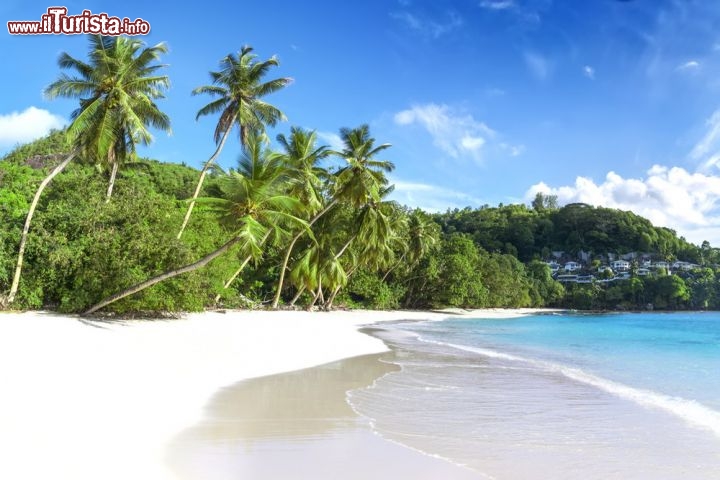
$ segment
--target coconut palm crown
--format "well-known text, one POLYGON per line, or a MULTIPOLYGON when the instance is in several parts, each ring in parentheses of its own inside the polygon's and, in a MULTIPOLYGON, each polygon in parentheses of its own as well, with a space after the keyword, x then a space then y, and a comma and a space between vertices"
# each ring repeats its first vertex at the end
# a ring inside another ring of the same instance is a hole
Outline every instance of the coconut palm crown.
POLYGON ((63 52, 58 61, 60 68, 74 70, 75 75, 63 74, 45 89, 46 96, 51 99, 59 97, 79 98, 80 106, 71 114, 72 121, 67 130, 70 140, 87 160, 109 167, 112 171, 108 198, 112 192, 112 186, 118 166, 134 155, 136 144, 150 144, 153 139, 148 127, 170 132, 170 121, 168 116, 159 110, 154 101, 164 97, 164 92, 169 86, 169 78, 156 72, 166 66, 158 62, 161 55, 167 52, 167 47, 163 42, 147 49, 140 40, 124 37, 91 36, 88 62, 79 60, 63 52))
POLYGON ((200 86, 193 90, 193 95, 206 94, 216 98, 198 111, 196 118, 220 112, 220 117, 216 126, 214 137, 215 142, 219 143, 226 132, 238 124, 240 142, 244 147, 251 131, 265 133, 266 126, 275 126, 278 121, 285 120, 284 114, 276 107, 266 102, 262 98, 285 87, 291 83, 292 79, 284 77, 263 81, 270 69, 279 65, 278 59, 274 56, 264 61, 258 61, 252 47, 244 45, 238 54, 229 54, 220 61, 220 70, 211 72, 212 85, 200 86))

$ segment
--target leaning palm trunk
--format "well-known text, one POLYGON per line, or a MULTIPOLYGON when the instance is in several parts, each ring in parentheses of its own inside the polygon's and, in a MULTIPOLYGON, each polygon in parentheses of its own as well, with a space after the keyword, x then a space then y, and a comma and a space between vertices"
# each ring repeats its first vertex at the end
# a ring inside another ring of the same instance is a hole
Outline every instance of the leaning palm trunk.
MULTIPOLYGON (((283 286, 285 274, 290 257, 295 244, 302 236, 306 230, 302 230, 297 233, 290 243, 287 249, 280 272, 277 289, 272 305, 272 309, 276 309, 278 306, 283 286)), ((308 226, 311 226, 326 213, 337 203, 337 199, 335 199, 311 219, 308 226)))
MULTIPOLYGON (((229 287, 240 274, 244 268, 251 259, 251 256, 247 256, 240 266, 227 282, 224 284, 223 289, 225 290, 229 288, 229 287)), ((215 298, 215 303, 219 302, 220 298, 221 298, 221 294, 217 294, 215 298)))
POLYGON ((113 164, 107 192, 106 197, 106 204, 110 201, 112 194, 118 169, 118 162, 113 162, 113 164))
POLYGON ((313 308, 318 300, 322 295, 322 283, 321 278, 319 282, 318 281, 318 286, 317 291, 314 296, 312 302, 307 306, 306 310, 311 312, 313 308))
MULTIPOLYGON (((229 135, 231 128, 227 128, 216 150, 204 165, 197 185, 182 224, 182 225, 176 239, 180 239, 188 223, 198 197, 203 185, 207 172, 210 168, 221 151, 229 135)), ((234 122, 235 118, 234 117, 230 123, 234 122)))
POLYGON ((295 304, 305 290, 306 287, 303 285, 301 285, 297 292, 291 301, 289 305, 290 307, 294 307, 295 304))
MULTIPOLYGON (((339 284, 334 290, 328 300, 325 306, 326 310, 331 310, 335 299, 338 294, 342 288, 343 284, 339 284)), ((353 273, 357 270, 358 266, 356 264, 348 273, 346 279, 349 280, 353 273)))
POLYGON ((390 273, 394 270, 399 266, 401 265, 406 256, 406 252, 404 252, 400 259, 386 272, 382 278, 381 282, 385 282, 390 273))
POLYGON ((347 241, 341 249, 335 256, 336 260, 340 258, 351 244, 354 240, 356 238, 357 234, 356 234, 347 241))
POLYGON ((193 263, 172 271, 167 272, 135 285, 109 297, 94 305, 82 314, 89 315, 102 308, 121 299, 145 289, 164 280, 189 272, 196 270, 204 266, 214 259, 226 252, 235 244, 241 241, 242 237, 236 236, 216 250, 197 261, 193 263))
MULTIPOLYGON (((241 265, 226 283, 225 283, 223 288, 226 289, 230 286, 239 275, 247 264, 252 258, 252 256, 248 256, 242 263, 241 265)), ((263 245, 268 238, 270 237, 271 231, 268 231, 264 236, 258 245, 263 245)), ((215 298, 216 304, 220 299, 222 294, 218 294, 215 298)))
MULTIPOLYGON (((313 299, 311 303, 307 308, 308 311, 312 310, 318 300, 320 300, 321 304, 325 304, 325 300, 323 296, 322 287, 322 283, 320 279, 317 292, 313 299)), ((350 245, 357 235, 355 235, 349 239, 341 249, 335 256, 334 259, 337 260, 346 250, 350 245)))
POLYGON ((41 183, 38 188, 29 209, 21 237, 17 262, 12 284, 8 297, 4 303, 8 306, 14 301, 19 285, 24 256, 24 252, 31 223, 35 211, 41 195, 44 190, 54 177, 64 170, 75 155, 77 151, 73 151, 57 166, 52 171, 41 183))
POLYGON ((332 308, 333 303, 337 295, 341 289, 341 285, 338 285, 334 290, 329 298, 327 303, 324 307, 328 310, 331 310, 332 308))

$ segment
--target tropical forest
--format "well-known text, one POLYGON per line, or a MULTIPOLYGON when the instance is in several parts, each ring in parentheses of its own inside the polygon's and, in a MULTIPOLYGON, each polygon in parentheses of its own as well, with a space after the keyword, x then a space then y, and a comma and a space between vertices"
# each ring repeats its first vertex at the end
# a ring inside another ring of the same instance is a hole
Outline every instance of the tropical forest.
POLYGON ((162 99, 169 83, 161 62, 167 48, 163 43, 150 47, 132 38, 92 36, 87 59, 60 55, 56 80, 50 78, 45 97, 76 99, 77 107, 68 126, 30 143, 17 146, 0 160, 0 309, 43 309, 86 314, 127 314, 233 308, 333 308, 408 309, 510 307, 554 307, 593 310, 720 309, 720 250, 706 243, 695 245, 631 212, 580 204, 559 205, 555 196, 540 194, 530 203, 447 210, 439 213, 406 207, 392 200, 392 147, 366 125, 337 127, 343 148, 325 146, 313 130, 291 125, 279 134, 290 123, 271 96, 288 85, 291 79, 272 75, 278 59, 260 59, 248 45, 220 60, 218 69, 210 72, 210 82, 188 93, 208 100, 196 115, 213 117, 216 130, 197 133, 214 137, 216 149, 208 154, 200 171, 185 164, 165 163, 138 155, 136 147, 151 144, 153 132, 169 131, 172 121, 162 110, 162 99), (227 142, 239 142, 243 154, 226 170, 217 163, 227 142), (621 275, 609 266, 613 259, 629 260, 621 275), (574 281, 562 272, 569 262, 578 263, 574 281), (642 269, 644 262, 667 266, 642 269), (690 268, 672 268, 679 261, 690 268))

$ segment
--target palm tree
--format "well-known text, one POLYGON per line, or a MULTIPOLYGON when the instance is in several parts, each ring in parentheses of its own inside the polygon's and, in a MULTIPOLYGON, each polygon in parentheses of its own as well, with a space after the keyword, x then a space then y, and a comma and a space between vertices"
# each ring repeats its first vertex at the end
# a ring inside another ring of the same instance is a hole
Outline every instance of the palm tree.
MULTIPOLYGON (((248 135, 247 143, 240 159, 238 170, 234 174, 238 173, 256 184, 273 183, 289 197, 294 199, 296 211, 300 211, 303 203, 296 197, 290 194, 288 189, 292 178, 292 169, 285 162, 285 158, 280 154, 273 152, 267 148, 267 138, 263 133, 253 132, 248 135)), ((272 222, 268 218, 268 223, 272 225, 267 237, 263 238, 262 245, 268 239, 271 233, 275 233, 274 243, 277 244, 285 233, 284 226, 285 222, 276 221, 272 222)), ((236 271, 224 284, 223 289, 228 289, 242 271, 249 261, 259 257, 247 254, 236 271)), ((241 199, 244 194, 240 192, 233 193, 228 192, 227 187, 238 188, 239 183, 235 182, 223 187, 222 183, 216 197, 223 198, 233 197, 241 199)), ((223 211, 223 201, 215 199, 198 199, 206 204, 215 204, 216 210, 223 211)), ((306 231, 307 227, 301 222, 301 231, 306 231)), ((221 293, 214 298, 217 303, 220 299, 221 293)), ((232 222, 232 217, 225 218, 232 222)))
POLYGON ((319 243, 314 243, 303 252, 289 273, 289 279, 296 288, 297 292, 290 305, 293 306, 300 296, 306 290, 312 292, 316 291, 318 287, 320 274, 318 270, 322 259, 321 257, 322 253, 319 243))
POLYGON ((65 157, 64 160, 53 169, 48 176, 43 179, 36 192, 32 201, 26 218, 21 236, 16 266, 10 291, 7 296, 0 296, 0 307, 4 308, 13 303, 19 287, 24 257, 24 253, 31 223, 33 216, 42 193, 46 187, 52 180, 56 176, 65 169, 70 162, 76 155, 76 150, 73 150, 70 154, 65 157))
POLYGON ((284 150, 282 154, 284 161, 290 170, 291 179, 290 193, 302 201, 310 215, 322 209, 325 198, 324 192, 327 188, 327 184, 322 182, 331 179, 329 173, 320 166, 320 162, 329 156, 331 152, 326 145, 317 146, 317 134, 313 131, 308 131, 298 127, 291 127, 290 137, 280 134, 276 137, 278 142, 284 150))
POLYGON ((73 122, 68 128, 68 134, 71 140, 85 157, 108 167, 111 171, 107 194, 107 200, 111 197, 119 165, 134 157, 136 144, 148 145, 153 138, 147 127, 151 127, 170 132, 170 121, 168 116, 159 110, 154 100, 164 98, 164 91, 170 84, 166 75, 156 75, 157 70, 166 65, 156 63, 168 48, 162 43, 146 49, 140 40, 123 37, 90 36, 91 47, 88 64, 65 53, 61 54, 59 64, 61 68, 75 70, 76 76, 62 75, 45 89, 45 95, 52 99, 62 97, 80 99, 80 107, 72 113, 73 122))
POLYGON ((368 124, 352 129, 343 128, 340 132, 344 147, 342 151, 332 153, 345 159, 346 164, 336 174, 335 194, 338 198, 356 208, 360 208, 371 202, 380 202, 383 189, 390 183, 384 173, 390 173, 394 168, 394 164, 388 161, 378 160, 374 158, 378 153, 390 147, 388 143, 375 146, 375 139, 370 136, 368 124))
POLYGON ((323 259, 320 279, 322 283, 319 286, 316 294, 312 302, 308 307, 308 310, 312 309, 317 300, 322 297, 322 287, 326 288, 330 292, 338 292, 347 282, 348 278, 348 274, 339 259, 339 255, 325 255, 323 259))
MULTIPOLYGON (((293 179, 290 194, 299 199, 305 207, 310 227, 337 204, 337 198, 326 202, 323 193, 322 178, 329 179, 329 173, 319 167, 319 162, 331 153, 326 146, 316 147, 317 136, 315 132, 309 132, 297 127, 292 127, 289 139, 282 134, 278 135, 277 139, 285 151, 282 157, 291 169, 293 179)), ((306 231, 300 229, 292 239, 287 248, 280 270, 277 288, 272 304, 272 308, 277 308, 281 294, 288 263, 296 243, 306 231)))
POLYGON ((411 267, 417 264, 439 240, 439 225, 431 220, 425 213, 416 208, 407 218, 408 232, 407 242, 404 250, 400 258, 384 275, 382 279, 384 282, 392 271, 404 263, 411 267))
POLYGON ((111 197, 118 166, 134 154, 136 143, 148 144, 153 139, 148 130, 149 125, 169 132, 169 118, 159 110, 153 100, 163 98, 163 90, 169 86, 168 77, 154 74, 165 65, 155 63, 168 48, 162 43, 145 49, 141 41, 124 37, 90 36, 89 62, 80 61, 63 52, 58 61, 60 67, 75 70, 77 77, 61 73, 60 78, 47 87, 45 93, 49 98, 66 97, 80 99, 80 107, 73 112, 71 125, 67 128, 67 135, 74 147, 71 153, 41 182, 31 204, 22 233, 15 272, 10 292, 2 303, 9 305, 14 301, 19 285, 28 233, 40 196, 52 179, 64 170, 73 158, 80 154, 92 161, 106 164, 112 169, 106 199, 111 197))
MULTIPOLYGON (((389 228, 379 206, 384 198, 392 189, 385 174, 394 170, 394 164, 388 161, 375 159, 376 155, 390 147, 388 143, 375 146, 375 140, 370 134, 368 125, 364 124, 354 129, 344 128, 340 130, 340 136, 343 142, 343 150, 332 153, 343 158, 346 164, 337 171, 334 189, 335 198, 360 211, 356 224, 358 228, 336 255, 336 259, 340 259, 357 237, 363 234, 367 249, 386 241, 389 228), (368 235, 368 228, 373 232, 368 235), (378 238, 371 238, 375 233, 378 238)), ((334 298, 344 283, 337 285, 327 304, 331 306, 334 298)), ((367 250, 361 254, 368 256, 375 253, 367 250)))
POLYGON ((352 210, 339 204, 337 208, 330 210, 315 222, 312 228, 313 238, 307 236, 299 241, 300 247, 300 252, 295 260, 290 265, 288 278, 297 291, 289 305, 293 306, 303 292, 307 291, 314 297, 318 292, 318 287, 327 288, 327 283, 321 280, 325 269, 324 262, 333 258, 353 233, 354 227, 354 216, 352 210))
POLYGON ((324 289, 331 291, 338 289, 347 282, 347 274, 342 264, 339 260, 339 255, 335 252, 332 238, 324 238, 318 242, 313 243, 304 253, 290 272, 290 278, 298 288, 299 292, 306 290, 314 292, 312 301, 307 307, 308 311, 312 309, 318 300, 322 299, 324 289))
POLYGON ((240 253, 251 258, 259 258, 263 252, 263 246, 268 239, 283 237, 284 232, 281 227, 289 222, 307 227, 306 223, 292 214, 298 207, 299 201, 287 195, 287 172, 279 155, 267 152, 262 146, 262 141, 253 135, 249 135, 247 153, 241 158, 238 170, 232 170, 221 177, 218 191, 220 198, 207 198, 201 200, 220 215, 220 221, 234 230, 232 237, 218 249, 206 255, 194 263, 163 273, 111 296, 92 306, 83 314, 90 314, 116 301, 133 294, 162 281, 200 268, 239 244, 240 253))
MULTIPOLYGON (((394 170, 394 166, 391 162, 375 159, 378 153, 390 147, 390 143, 375 146, 375 139, 370 136, 368 125, 362 125, 354 129, 343 128, 340 132, 344 147, 342 151, 332 151, 328 153, 341 157, 347 163, 335 174, 332 196, 326 207, 316 214, 310 221, 311 226, 338 203, 343 202, 354 208, 362 209, 371 202, 380 202, 382 195, 383 189, 387 188, 388 180, 384 173, 394 170)), ((284 274, 292 249, 299 236, 295 237, 286 253, 280 275, 280 279, 273 303, 275 309, 279 302, 284 274)), ((338 258, 346 251, 352 241, 352 237, 339 251, 338 258)))
POLYGON ((238 126, 240 142, 242 146, 246 145, 250 132, 265 132, 265 125, 275 126, 278 121, 286 119, 284 114, 276 107, 263 101, 263 97, 279 90, 291 83, 291 78, 279 78, 267 81, 262 80, 271 68, 280 64, 275 56, 263 61, 257 61, 257 55, 253 54, 253 47, 243 46, 238 55, 230 54, 221 60, 219 72, 210 72, 212 85, 201 86, 193 90, 192 95, 207 94, 216 98, 198 111, 196 118, 220 112, 220 117, 215 129, 214 137, 217 147, 212 156, 205 162, 196 188, 177 237, 180 239, 186 227, 208 171, 221 151, 233 127, 238 126))
MULTIPOLYGON (((402 220, 397 220, 398 207, 396 203, 391 201, 374 201, 365 205, 358 213, 355 219, 356 230, 336 256, 338 260, 346 250, 353 253, 347 264, 345 282, 338 283, 325 304, 326 309, 331 309, 335 298, 350 277, 361 267, 376 271, 386 268, 395 260, 394 248, 399 240, 396 230, 402 226, 402 220), (353 243, 358 247, 349 251, 348 247, 353 243)), ((386 187, 380 191, 381 198, 385 198, 394 188, 386 187)))

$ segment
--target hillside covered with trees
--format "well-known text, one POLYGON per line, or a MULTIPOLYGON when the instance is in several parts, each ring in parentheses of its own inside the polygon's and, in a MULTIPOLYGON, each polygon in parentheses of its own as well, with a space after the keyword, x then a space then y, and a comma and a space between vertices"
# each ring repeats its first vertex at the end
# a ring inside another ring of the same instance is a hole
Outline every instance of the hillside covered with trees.
POLYGON ((552 306, 588 309, 720 309, 720 252, 706 243, 699 247, 629 212, 576 204, 558 207, 554 198, 539 195, 531 205, 510 205, 432 214, 389 201, 392 188, 386 174, 394 169, 390 145, 377 142, 366 125, 339 129, 344 148, 335 151, 319 143, 315 133, 294 126, 271 141, 265 129, 285 119, 280 110, 261 99, 287 85, 288 78, 265 79, 278 60, 259 61, 249 46, 221 61, 219 70, 210 73, 212 83, 192 93, 211 97, 197 115, 218 115, 214 136, 217 146, 200 171, 184 165, 162 163, 136 156, 135 145, 152 141, 148 128, 167 129, 170 121, 156 105, 168 83, 155 63, 166 50, 162 44, 146 49, 137 39, 91 37, 91 55, 87 63, 62 54, 59 64, 76 76, 62 75, 47 88, 46 95, 80 99, 69 128, 15 149, 0 160, 0 308, 55 309, 66 313, 182 311, 224 307, 338 307, 399 308, 552 306), (635 263, 622 277, 594 276, 611 257, 637 253, 661 261, 683 260, 695 266, 679 273, 660 269, 642 277, 635 263), (560 283, 549 267, 548 260, 581 260, 590 282, 560 283), (215 163, 227 141, 240 141, 243 153, 233 168, 224 172, 215 163))
MULTIPOLYGON (((268 218, 268 226, 278 227, 263 244, 239 244, 201 268, 167 280, 105 307, 117 312, 199 310, 206 308, 271 305, 278 287, 279 272, 293 237, 301 233, 288 259, 288 268, 278 305, 395 308, 552 306, 584 309, 647 308, 719 308, 718 249, 689 244, 671 230, 652 226, 647 220, 627 212, 575 204, 559 208, 541 197, 534 206, 514 205, 457 210, 432 215, 385 200, 360 208, 340 202, 310 226, 284 225, 280 217, 268 218), (683 259, 702 265, 693 271, 641 277, 605 284, 562 284, 554 279, 545 261, 559 251, 568 259, 587 251, 592 258, 637 251, 646 252, 666 260, 683 259), (236 279, 224 288, 246 259, 252 256, 236 279)), ((231 194, 238 175, 250 175, 275 155, 261 146, 261 158, 246 158, 233 172, 211 171, 203 186, 198 204, 181 239, 176 238, 200 172, 187 166, 139 159, 120 170, 111 201, 106 201, 107 178, 93 165, 77 161, 55 179, 40 201, 28 240, 19 294, 13 308, 48 308, 80 313, 101 299, 154 276, 187 265, 222 246, 236 231, 220 199, 231 194)), ((0 161, 0 291, 8 291, 15 267, 22 227, 35 188, 67 150, 64 132, 55 132, 47 138, 17 148, 0 161)), ((326 204, 339 166, 317 167, 317 201, 326 204)), ((293 188, 295 197, 310 194, 298 191, 286 171, 285 188, 293 188)), ((309 200, 288 203, 290 207, 305 208, 309 200)))

